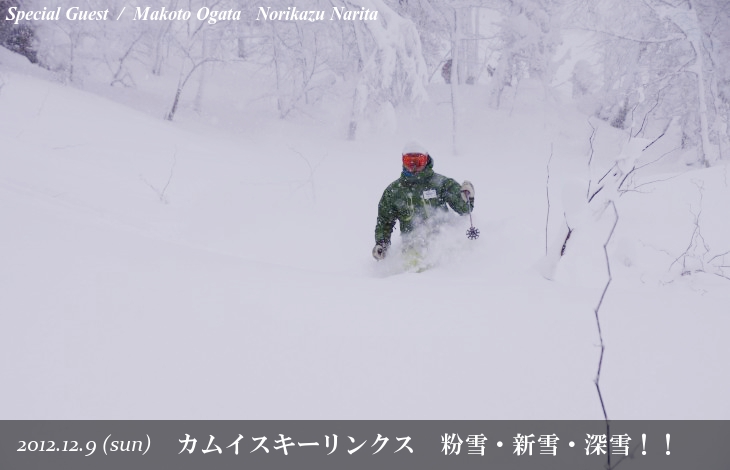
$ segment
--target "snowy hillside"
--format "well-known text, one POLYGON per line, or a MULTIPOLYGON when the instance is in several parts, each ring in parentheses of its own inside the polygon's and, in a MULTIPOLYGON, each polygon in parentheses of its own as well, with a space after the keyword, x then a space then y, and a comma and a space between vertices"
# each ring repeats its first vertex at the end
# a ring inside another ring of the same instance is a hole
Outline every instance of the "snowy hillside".
MULTIPOLYGON (((3 144, 0 159, 0 356, 2 419, 603 419, 594 382, 601 348, 595 314, 608 275, 603 250, 614 220, 611 208, 599 215, 589 206, 575 208, 573 193, 600 179, 621 152, 623 141, 600 122, 589 169, 591 126, 567 103, 546 101, 538 84, 523 84, 519 95, 496 111, 485 111, 481 88, 465 89, 459 155, 451 151, 449 88, 433 84, 421 117, 401 118, 399 129, 372 129, 357 141, 345 141, 339 119, 347 111, 333 107, 320 124, 263 118, 240 127, 183 111, 179 121, 168 122, 136 103, 60 85, 0 48, 0 133, 3 144), (399 175, 402 143, 415 137, 431 150, 437 172, 476 185, 474 223, 482 232, 478 241, 467 240, 468 217, 461 217, 439 242, 438 266, 421 273, 405 272, 394 258, 377 264, 371 256, 377 204, 384 188, 399 175), (557 265, 545 260, 546 232, 552 255, 563 244, 566 214, 584 214, 557 265)), ((702 170, 686 166, 670 135, 640 155, 639 165, 662 159, 633 173, 630 190, 614 200, 619 219, 608 247, 612 281, 599 312, 605 351, 600 382, 609 419, 730 419, 726 365, 730 348, 723 335, 730 327, 730 254, 729 194, 726 165, 702 170)), ((221 99, 207 116, 236 115, 221 99)))

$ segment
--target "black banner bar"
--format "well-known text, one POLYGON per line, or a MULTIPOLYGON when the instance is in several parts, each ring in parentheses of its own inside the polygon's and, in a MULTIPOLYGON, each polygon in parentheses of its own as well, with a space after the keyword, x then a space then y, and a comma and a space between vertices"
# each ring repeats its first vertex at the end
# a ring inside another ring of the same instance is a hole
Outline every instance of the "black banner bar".
POLYGON ((690 469, 730 469, 730 421, 613 421, 608 428, 604 421, 0 421, 0 470, 101 469, 279 469, 357 470, 362 469, 446 469, 450 470, 471 469, 641 469, 685 470, 690 469))

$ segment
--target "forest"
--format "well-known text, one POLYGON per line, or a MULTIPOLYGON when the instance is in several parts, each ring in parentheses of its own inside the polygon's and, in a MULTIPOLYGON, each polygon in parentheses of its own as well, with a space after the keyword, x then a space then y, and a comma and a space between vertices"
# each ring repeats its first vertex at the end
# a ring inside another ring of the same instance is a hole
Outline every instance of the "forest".
MULTIPOLYGON (((135 88, 146 75, 173 77, 169 103, 163 117, 173 120, 182 101, 202 113, 207 88, 215 85, 215 77, 221 70, 235 68, 241 84, 251 79, 266 77, 267 87, 256 86, 258 95, 280 119, 311 114, 327 99, 348 100, 351 111, 346 131, 349 139, 357 139, 359 124, 391 117, 398 111, 416 112, 429 95, 428 84, 445 82, 453 87, 480 86, 490 89, 483 108, 499 109, 506 93, 517 94, 523 79, 539 80, 547 97, 566 89, 584 112, 632 135, 655 138, 673 126, 681 135, 681 147, 695 149, 697 165, 711 166, 728 153, 728 118, 730 111, 730 2, 719 0, 457 0, 446 2, 430 0, 311 0, 296 3, 273 0, 264 5, 249 0, 150 0, 142 6, 131 6, 121 21, 3 21, 0 25, 0 44, 55 72, 61 81, 83 88, 88 81, 106 82, 109 86, 135 88), (337 11, 378 12, 377 20, 360 19, 311 22, 299 15, 272 20, 260 12, 337 11), (208 15, 195 14, 154 21, 133 21, 134 11, 202 11, 208 15), (581 43, 580 51, 565 46, 566 42, 581 43), (210 12, 222 12, 217 19, 210 12)), ((9 10, 73 9, 73 0, 4 0, 0 14, 7 19, 9 10)), ((108 10, 110 18, 118 18, 127 6, 125 1, 88 2, 93 9, 108 10)), ((456 91, 451 94, 454 134, 458 126, 459 96, 456 91)))

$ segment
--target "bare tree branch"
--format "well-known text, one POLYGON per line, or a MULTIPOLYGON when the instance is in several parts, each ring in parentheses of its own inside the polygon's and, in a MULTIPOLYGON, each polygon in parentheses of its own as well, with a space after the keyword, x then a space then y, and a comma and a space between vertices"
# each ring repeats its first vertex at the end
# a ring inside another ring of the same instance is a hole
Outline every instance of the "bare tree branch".
MULTIPOLYGON (((600 378, 605 350, 605 344, 603 339, 599 313, 609 287, 612 281, 612 276, 607 247, 612 238, 619 219, 619 217, 614 201, 609 201, 612 207, 615 215, 615 219, 610 232, 603 246, 606 263, 608 278, 598 303, 594 310, 600 343, 600 354, 596 376, 594 380, 604 418, 606 425, 606 436, 610 436, 610 426, 605 405, 600 386, 600 378)), ((611 452, 611 444, 608 440, 607 462, 608 468, 611 468, 611 462, 610 458, 611 452)))
POLYGON ((588 166, 590 167, 594 154, 594 145, 595 137, 597 132, 597 128, 593 126, 589 119, 588 121, 587 121, 592 130, 589 140, 590 148, 590 153, 588 162, 588 166))
POLYGON ((673 121, 671 118, 667 123, 662 133, 645 147, 642 150, 642 152, 646 150, 662 138, 666 133, 671 125, 673 121))
MULTIPOLYGON (((172 121, 176 112, 182 92, 185 86, 196 70, 203 65, 209 62, 213 62, 219 60, 212 58, 204 58, 196 63, 193 60, 193 65, 187 74, 183 78, 181 69, 181 74, 172 107, 166 117, 167 121, 172 121)), ((189 55, 188 58, 192 59, 189 55)))
POLYGON ((298 155, 306 164, 309 170, 309 177, 301 182, 291 193, 295 192, 304 186, 309 184, 311 189, 313 202, 316 203, 316 196, 314 176, 316 171, 320 165, 324 160, 324 156, 316 165, 312 166, 308 158, 307 158, 299 151, 293 147, 289 146, 290 150, 298 155))
POLYGON ((691 274, 693 271, 687 268, 687 258, 697 259, 701 264, 703 268, 697 271, 704 271, 704 264, 703 260, 704 256, 698 256, 695 254, 700 239, 706 255, 710 251, 710 247, 707 244, 701 232, 700 220, 703 210, 702 206, 704 195, 704 186, 695 181, 695 183, 700 193, 700 206, 699 210, 696 214, 689 208, 694 217, 694 229, 688 245, 684 252, 670 264, 669 269, 670 269, 682 259, 682 275, 691 274))
MULTIPOLYGON (((723 257, 729 254, 730 254, 730 251, 726 251, 726 252, 716 255, 709 260, 710 263, 716 259, 720 257, 723 257)), ((718 267, 728 267, 722 265, 718 267)))
POLYGON ((648 44, 652 44, 672 42, 686 39, 686 36, 682 35, 671 37, 658 39, 656 38, 652 38, 646 39, 629 37, 621 34, 609 31, 587 28, 574 27, 568 29, 574 29, 584 31, 593 32, 610 36, 620 39, 635 42, 648 44))
POLYGON ((550 169, 550 165, 553 155, 553 143, 551 143, 551 149, 550 156, 548 160, 546 168, 547 172, 546 186, 547 208, 546 222, 545 229, 545 250, 546 256, 548 253, 548 228, 550 213, 550 196, 549 191, 550 169))
POLYGON ((124 64, 127 59, 133 51, 138 42, 144 37, 145 33, 143 32, 137 36, 127 49, 123 55, 119 58, 118 62, 118 66, 116 71, 113 76, 110 86, 120 83, 126 86, 124 80, 129 74, 122 75, 124 68, 124 64))
POLYGON ((629 140, 628 138, 629 142, 633 136, 634 137, 632 134, 632 130, 635 122, 634 113, 637 108, 641 102, 637 101, 634 105, 631 110, 631 127, 629 130, 629 140))
POLYGON ((639 130, 632 137, 636 137, 643 131, 648 120, 649 115, 651 114, 656 107, 660 104, 661 100, 661 91, 665 88, 661 88, 657 93, 657 97, 656 102, 646 113, 642 122, 642 124, 639 130))
POLYGON ((632 188, 632 190, 636 190, 639 188, 656 183, 663 182, 665 182, 679 177, 683 175, 688 172, 682 172, 684 173, 679 173, 673 176, 662 179, 659 179, 650 181, 637 185, 632 188))
POLYGON ((149 187, 153 190, 158 197, 161 203, 165 204, 169 204, 169 201, 166 196, 165 193, 173 178, 176 165, 177 161, 176 157, 177 153, 177 149, 176 147, 173 156, 173 161, 170 169, 170 173, 168 178, 164 186, 161 190, 149 182, 140 174, 140 179, 149 187))
POLYGON ((166 191, 174 175, 174 171, 176 166, 177 161, 176 157, 177 153, 177 149, 176 147, 173 156, 173 163, 170 169, 170 173, 167 181, 160 194, 161 201, 162 200, 167 201, 167 200, 165 196, 166 191))

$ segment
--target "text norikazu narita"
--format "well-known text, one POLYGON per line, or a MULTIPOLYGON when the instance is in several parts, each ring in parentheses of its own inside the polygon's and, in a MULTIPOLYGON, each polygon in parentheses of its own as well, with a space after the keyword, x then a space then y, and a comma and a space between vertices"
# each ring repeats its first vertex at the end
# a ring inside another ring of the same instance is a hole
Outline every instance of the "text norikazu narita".
MULTIPOLYGON (((299 10, 295 7, 289 7, 285 10, 271 10, 271 7, 259 7, 259 11, 256 18, 257 21, 263 20, 306 21, 320 21, 324 20, 326 15, 324 10, 299 10)), ((370 10, 363 7, 359 10, 346 10, 345 7, 333 7, 329 20, 377 20, 378 10, 370 10)))

